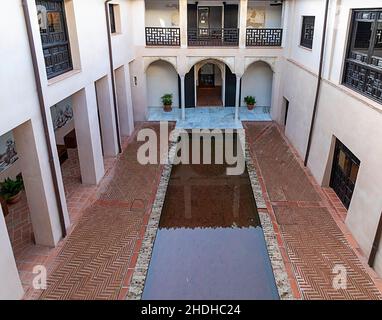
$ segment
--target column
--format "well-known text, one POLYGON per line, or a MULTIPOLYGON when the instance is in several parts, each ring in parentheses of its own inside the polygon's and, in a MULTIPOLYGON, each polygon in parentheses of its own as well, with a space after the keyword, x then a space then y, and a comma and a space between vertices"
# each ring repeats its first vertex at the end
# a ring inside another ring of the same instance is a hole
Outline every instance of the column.
MULTIPOLYGON (((53 181, 52 173, 50 169, 48 149, 47 148, 47 142, 45 138, 42 120, 40 119, 33 121, 29 121, 19 126, 13 130, 19 158, 20 166, 29 208, 36 244, 54 247, 62 237, 62 230, 60 220, 60 215, 57 202, 61 200, 56 198, 53 181)), ((67 205, 63 204, 64 216, 66 226, 69 226, 69 219, 66 206, 67 205)), ((51 161, 56 161, 56 158, 51 161)))
POLYGON ((103 154, 106 157, 115 157, 118 153, 118 145, 116 123, 116 119, 117 115, 115 113, 113 101, 111 81, 109 76, 105 76, 96 82, 96 95, 97 103, 96 107, 98 107, 101 129, 102 138, 103 154))
POLYGON ((182 116, 182 120, 185 120, 186 116, 185 96, 185 76, 183 75, 180 76, 181 80, 181 102, 182 116))
POLYGON ((98 117, 96 96, 94 84, 91 84, 73 95, 73 108, 76 134, 82 182, 84 184, 88 184, 95 185, 99 183, 104 174, 104 167, 101 143, 100 132, 98 117))
POLYGON ((187 0, 179 0, 179 14, 180 30, 181 44, 181 48, 187 48, 188 39, 187 32, 188 21, 187 20, 187 0))
POLYGON ((236 76, 236 90, 235 107, 235 120, 239 120, 239 116, 240 98, 240 85, 241 77, 237 75, 236 76))
POLYGON ((247 20, 247 16, 248 0, 240 0, 240 5, 239 24, 239 29, 240 27, 239 36, 239 47, 241 48, 245 48, 246 46, 246 36, 247 20))
POLYGON ((130 112, 131 104, 128 103, 127 83, 126 79, 129 78, 125 76, 125 66, 121 66, 121 67, 115 70, 116 95, 117 96, 118 114, 119 119, 120 131, 122 136, 130 136, 133 130, 133 128, 131 125, 130 112))
POLYGON ((21 299, 24 293, 21 283, 12 249, 3 213, 1 206, 0 207, 0 284, 0 300, 16 300, 21 299))

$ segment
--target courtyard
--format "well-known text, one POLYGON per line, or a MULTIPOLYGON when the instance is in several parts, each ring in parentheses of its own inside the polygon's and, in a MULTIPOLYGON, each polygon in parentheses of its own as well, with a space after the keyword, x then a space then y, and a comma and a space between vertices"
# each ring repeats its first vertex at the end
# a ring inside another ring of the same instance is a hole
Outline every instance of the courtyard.
MULTIPOLYGON (((136 286, 133 279, 139 257, 143 254, 142 245, 153 214, 153 208, 164 165, 142 165, 137 162, 137 150, 142 143, 136 141, 136 135, 140 128, 151 128, 158 132, 159 122, 146 122, 140 124, 130 138, 124 139, 123 152, 109 167, 100 185, 96 188, 85 189, 75 198, 68 196, 70 214, 75 219, 67 237, 54 249, 37 246, 28 249, 16 260, 20 263, 25 291, 24 299, 126 299, 135 297, 136 286), (34 290, 31 284, 33 275, 27 267, 37 263, 43 264, 48 270, 48 284, 46 290, 34 290)), ((257 208, 259 214, 268 216, 281 256, 291 294, 290 299, 381 299, 382 280, 368 267, 364 256, 344 224, 345 209, 332 190, 318 186, 289 143, 278 125, 272 122, 243 122, 246 133, 250 154, 256 171, 265 203, 265 208, 257 208), (337 273, 334 268, 337 264, 345 267, 347 275, 346 289, 333 287, 333 280, 337 273)))

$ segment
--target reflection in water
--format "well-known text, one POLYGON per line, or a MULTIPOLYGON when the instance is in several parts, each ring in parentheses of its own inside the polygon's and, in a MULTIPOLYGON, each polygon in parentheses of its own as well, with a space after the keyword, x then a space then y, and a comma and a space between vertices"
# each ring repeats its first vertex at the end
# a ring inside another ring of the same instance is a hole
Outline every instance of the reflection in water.
POLYGON ((178 165, 173 167, 154 247, 142 299, 278 299, 278 294, 255 204, 247 171, 238 176, 226 176, 226 164, 213 164, 209 165, 178 165))

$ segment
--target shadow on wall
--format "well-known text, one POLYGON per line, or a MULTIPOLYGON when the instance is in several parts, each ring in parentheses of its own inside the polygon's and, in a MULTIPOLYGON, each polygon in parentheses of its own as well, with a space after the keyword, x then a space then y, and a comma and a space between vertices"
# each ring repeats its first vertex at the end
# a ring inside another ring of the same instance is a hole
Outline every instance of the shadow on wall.
POLYGON ((173 107, 179 107, 179 79, 178 74, 174 67, 168 62, 161 60, 153 62, 146 70, 147 92, 147 102, 149 107, 162 107, 161 97, 165 94, 173 94, 173 107))
POLYGON ((241 106, 245 106, 243 99, 247 96, 255 96, 257 101, 256 105, 260 107, 270 107, 272 98, 273 75, 273 71, 267 63, 262 61, 257 61, 250 65, 245 72, 242 78, 241 101, 240 100, 241 106))

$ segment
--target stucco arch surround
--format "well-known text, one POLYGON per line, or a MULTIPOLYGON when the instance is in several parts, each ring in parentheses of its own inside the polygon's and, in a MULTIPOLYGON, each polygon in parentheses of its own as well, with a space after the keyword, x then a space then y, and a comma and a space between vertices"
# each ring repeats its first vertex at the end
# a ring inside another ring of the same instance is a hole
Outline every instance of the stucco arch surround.
POLYGON ((245 60, 243 76, 245 74, 249 67, 258 62, 262 62, 268 65, 273 73, 275 73, 276 63, 276 58, 274 57, 246 57, 245 60))
POLYGON ((158 61, 163 61, 168 63, 172 65, 179 76, 178 64, 177 61, 177 57, 161 57, 155 56, 157 57, 145 57, 143 58, 144 64, 144 71, 146 74, 147 69, 154 63, 158 61))
POLYGON ((186 73, 188 73, 195 65, 203 63, 202 66, 206 63, 214 63, 219 66, 222 63, 228 66, 232 73, 235 73, 235 58, 233 57, 188 57, 187 62, 187 66, 185 72, 186 73))
POLYGON ((241 90, 240 104, 244 105, 243 97, 250 95, 255 97, 257 101, 257 105, 260 107, 267 108, 264 110, 270 110, 273 104, 274 88, 274 77, 275 73, 273 68, 269 61, 265 61, 261 58, 255 58, 248 61, 248 64, 246 64, 244 73, 242 77, 241 90))
POLYGON ((202 60, 202 61, 195 64, 195 74, 197 75, 199 71, 204 65, 209 64, 213 64, 217 66, 220 70, 221 76, 223 77, 225 73, 225 65, 223 62, 216 60, 212 59, 208 59, 206 60, 202 60))
POLYGON ((172 63, 166 59, 154 59, 150 61, 145 69, 146 93, 146 99, 148 107, 162 107, 161 97, 165 94, 173 94, 173 107, 178 108, 180 105, 180 100, 179 79, 179 74, 173 63, 172 63))

